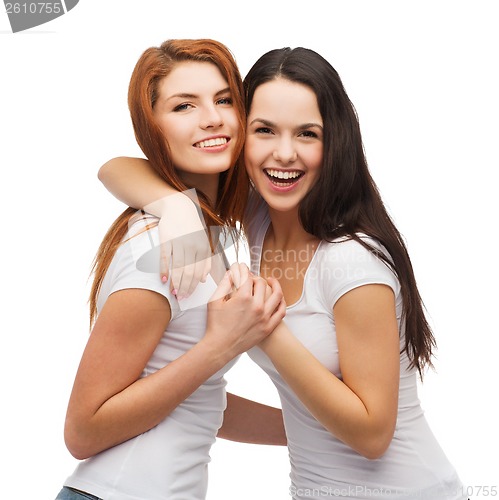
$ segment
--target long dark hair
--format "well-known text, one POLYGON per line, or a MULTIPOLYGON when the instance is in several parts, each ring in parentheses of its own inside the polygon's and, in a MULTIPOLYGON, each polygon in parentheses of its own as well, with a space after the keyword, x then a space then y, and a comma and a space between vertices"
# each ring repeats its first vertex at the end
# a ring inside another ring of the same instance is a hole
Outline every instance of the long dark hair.
POLYGON ((338 73, 327 60, 313 50, 299 47, 292 49, 287 47, 273 50, 263 55, 251 68, 244 81, 246 97, 246 110, 248 114, 255 91, 262 83, 281 78, 306 85, 315 92, 324 127, 324 144, 323 163, 318 180, 301 203, 299 213, 301 223, 306 231, 320 239, 329 241, 346 236, 357 241, 385 262, 396 274, 400 282, 403 302, 403 321, 405 325, 405 350, 410 360, 411 367, 416 367, 422 379, 425 366, 432 366, 432 353, 436 342, 425 315, 423 303, 418 290, 411 262, 403 238, 386 210, 377 187, 369 172, 363 146, 357 113, 344 88, 338 73), (390 255, 385 255, 359 237, 359 233, 364 233, 382 244, 390 255))

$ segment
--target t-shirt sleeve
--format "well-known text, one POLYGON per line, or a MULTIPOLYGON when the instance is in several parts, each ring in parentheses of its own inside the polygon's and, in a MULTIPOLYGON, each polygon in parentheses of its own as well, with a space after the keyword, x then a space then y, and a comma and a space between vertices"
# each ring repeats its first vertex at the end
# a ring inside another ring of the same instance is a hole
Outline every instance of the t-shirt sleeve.
MULTIPOLYGON (((391 287, 397 300, 400 292, 400 284, 395 274, 384 261, 355 240, 328 243, 324 256, 325 264, 322 268, 326 276, 322 277, 324 295, 331 310, 339 298, 348 292, 360 286, 371 284, 383 284, 391 287)), ((370 240, 364 240, 386 255, 386 251, 378 244, 370 240)))
MULTIPOLYGON (((165 297, 169 302, 173 319, 179 311, 178 302, 171 292, 169 282, 163 283, 160 276, 160 255, 159 236, 157 226, 147 229, 145 221, 143 224, 135 223, 118 249, 108 270, 101 292, 104 296, 98 298, 103 301, 112 293, 125 289, 138 288, 153 291, 165 297)), ((147 223, 151 223, 150 218, 147 223)))

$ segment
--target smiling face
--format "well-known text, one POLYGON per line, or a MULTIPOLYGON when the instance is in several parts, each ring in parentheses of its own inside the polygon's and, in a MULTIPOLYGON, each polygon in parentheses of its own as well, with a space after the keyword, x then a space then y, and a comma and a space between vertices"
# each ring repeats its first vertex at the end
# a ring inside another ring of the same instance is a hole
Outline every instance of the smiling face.
POLYGON ((283 212, 297 210, 301 201, 318 179, 323 159, 323 123, 315 93, 308 86, 281 78, 261 84, 255 91, 249 113, 245 149, 245 160, 247 171, 257 190, 272 209, 283 212))
POLYGON ((169 145, 172 161, 184 181, 194 185, 199 175, 218 174, 228 169, 234 164, 235 148, 240 129, 236 110, 232 104, 231 95, 228 83, 214 64, 206 62, 185 61, 177 64, 168 76, 164 77, 158 86, 159 96, 154 107, 154 116, 169 145))

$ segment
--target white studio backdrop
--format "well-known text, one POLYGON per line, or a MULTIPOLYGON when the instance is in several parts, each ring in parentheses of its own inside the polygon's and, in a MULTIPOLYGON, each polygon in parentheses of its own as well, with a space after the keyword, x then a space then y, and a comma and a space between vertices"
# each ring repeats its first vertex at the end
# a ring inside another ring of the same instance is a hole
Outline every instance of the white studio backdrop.
MULTIPOLYGON (((54 498, 76 463, 64 447, 62 433, 65 409, 80 356, 88 335, 88 276, 93 256, 108 226, 124 208, 97 180, 97 170, 106 160, 119 155, 142 156, 133 135, 126 102, 127 88, 131 72, 142 51, 169 38, 214 38, 223 42, 234 52, 243 76, 257 57, 271 48, 303 46, 317 50, 337 68, 359 115, 368 162, 390 212, 407 241, 421 291, 439 344, 435 373, 429 373, 419 393, 434 432, 474 499, 484 495, 478 486, 499 486, 497 411, 498 292, 497 246, 498 96, 497 49, 499 45, 496 1, 319 0, 314 2, 256 0, 245 4, 165 1, 82 0, 68 14, 37 28, 12 34, 5 11, 0 12, 0 191, 3 208, 1 239, 2 292, 2 340, 0 358, 2 451, 6 462, 1 473, 2 499, 54 498)), ((245 445, 218 440, 213 449, 208 500, 288 499, 288 455, 284 448, 245 445)), ((278 407, 277 394, 264 374, 244 355, 227 376, 229 391, 278 407)))

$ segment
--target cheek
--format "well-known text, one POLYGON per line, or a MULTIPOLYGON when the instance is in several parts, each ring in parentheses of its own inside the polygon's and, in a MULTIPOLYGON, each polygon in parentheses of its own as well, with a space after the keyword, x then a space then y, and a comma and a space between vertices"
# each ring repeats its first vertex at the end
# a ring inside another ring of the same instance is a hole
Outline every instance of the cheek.
POLYGON ((262 164, 268 156, 268 147, 266 141, 259 140, 254 137, 250 135, 246 137, 244 156, 246 162, 248 166, 256 167, 262 164))
POLYGON ((181 124, 169 124, 165 125, 162 129, 165 136, 172 152, 177 151, 185 150, 186 145, 190 144, 191 135, 189 133, 189 129, 181 124))
POLYGON ((312 170, 318 174, 322 166, 323 160, 323 148, 321 147, 322 148, 317 148, 317 150, 315 151, 311 151, 308 160, 308 165, 310 170, 312 170))
POLYGON ((172 162, 176 167, 185 168, 185 164, 187 157, 188 152, 185 147, 185 137, 183 140, 181 130, 169 127, 168 129, 162 128, 163 132, 167 141, 172 162))
POLYGON ((241 132, 240 124, 238 118, 238 116, 235 110, 232 110, 232 111, 226 114, 224 118, 224 122, 228 125, 233 133, 237 135, 241 132))
POLYGON ((247 137, 246 137, 245 141, 244 150, 244 162, 247 169, 249 173, 254 164, 254 152, 255 154, 254 142, 251 138, 247 137))

